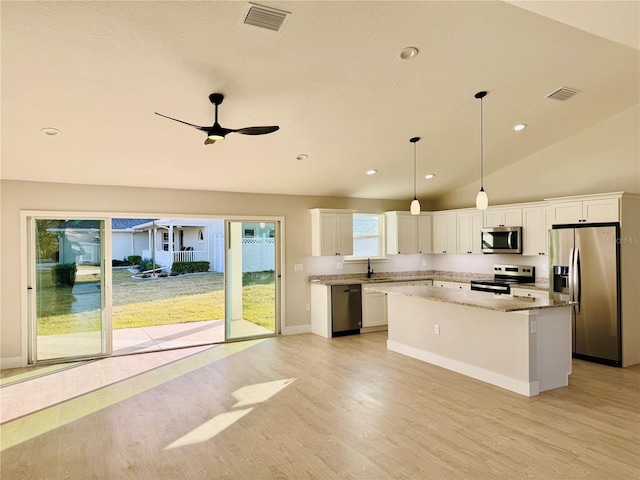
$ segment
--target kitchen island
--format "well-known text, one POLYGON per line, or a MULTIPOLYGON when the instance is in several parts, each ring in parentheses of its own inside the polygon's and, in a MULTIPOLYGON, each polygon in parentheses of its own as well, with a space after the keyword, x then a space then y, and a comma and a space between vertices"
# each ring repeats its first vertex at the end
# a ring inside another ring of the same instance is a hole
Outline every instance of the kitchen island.
POLYGON ((571 372, 571 303, 554 301, 549 299, 517 298, 505 295, 499 296, 484 292, 453 290, 422 286, 382 286, 378 289, 388 295, 388 349, 474 378, 526 396, 533 396, 543 391, 568 385, 568 377, 571 372))

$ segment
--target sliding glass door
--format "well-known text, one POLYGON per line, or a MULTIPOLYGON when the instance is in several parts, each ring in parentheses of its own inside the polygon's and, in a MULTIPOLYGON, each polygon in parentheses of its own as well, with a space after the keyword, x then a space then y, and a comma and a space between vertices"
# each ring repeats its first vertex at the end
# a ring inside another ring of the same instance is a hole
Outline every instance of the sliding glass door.
POLYGON ((242 338, 273 335, 278 331, 278 311, 279 269, 277 241, 279 222, 255 220, 257 221, 227 221, 226 236, 227 260, 225 269, 226 309, 226 340, 232 340, 242 338))
POLYGON ((64 219, 32 218, 30 224, 31 238, 29 288, 31 294, 32 328, 30 356, 31 363, 54 360, 72 359, 105 355, 109 353, 105 309, 105 288, 106 284, 105 259, 105 221, 101 219, 64 219))
POLYGON ((281 260, 279 235, 281 220, 262 219, 242 220, 183 218, 114 219, 57 213, 36 212, 26 217, 28 229, 27 267, 28 271, 26 301, 28 305, 29 363, 79 359, 205 344, 274 335, 280 332, 280 270, 281 260))

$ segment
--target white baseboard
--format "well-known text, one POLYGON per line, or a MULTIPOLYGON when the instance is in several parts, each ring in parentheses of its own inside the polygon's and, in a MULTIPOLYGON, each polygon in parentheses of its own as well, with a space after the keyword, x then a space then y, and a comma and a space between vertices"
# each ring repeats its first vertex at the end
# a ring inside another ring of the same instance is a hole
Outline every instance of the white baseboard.
POLYGON ((298 334, 311 333, 311 324, 305 324, 307 325, 303 325, 286 327, 285 328, 282 334, 285 335, 293 335, 298 334))
POLYGON ((8 357, 6 358, 0 358, 0 369, 4 369, 17 368, 26 367, 27 365, 26 361, 21 357, 8 357))
POLYGON ((488 370, 453 359, 405 345, 388 339, 387 344, 387 348, 392 351, 459 373, 511 391, 526 396, 534 396, 539 394, 539 386, 537 381, 528 382, 514 379, 493 371, 488 370))

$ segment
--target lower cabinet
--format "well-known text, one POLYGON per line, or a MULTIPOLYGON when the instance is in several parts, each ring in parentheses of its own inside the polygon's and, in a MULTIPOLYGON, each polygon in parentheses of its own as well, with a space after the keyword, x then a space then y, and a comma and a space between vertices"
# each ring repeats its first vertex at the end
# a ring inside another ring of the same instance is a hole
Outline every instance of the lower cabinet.
POLYGON ((411 286, 433 286, 433 281, 431 280, 415 280, 413 281, 408 281, 407 280, 406 285, 411 286))
POLYGON ((511 288, 511 293, 513 296, 522 297, 536 298, 547 299, 549 298, 549 292, 544 290, 521 288, 511 288))
POLYGON ((449 281, 434 281, 433 284, 434 287, 451 288, 455 288, 465 290, 471 290, 470 283, 457 282, 449 281))
POLYGON ((369 291, 368 293, 366 289, 363 292, 363 328, 370 327, 383 326, 387 325, 387 293, 369 291))

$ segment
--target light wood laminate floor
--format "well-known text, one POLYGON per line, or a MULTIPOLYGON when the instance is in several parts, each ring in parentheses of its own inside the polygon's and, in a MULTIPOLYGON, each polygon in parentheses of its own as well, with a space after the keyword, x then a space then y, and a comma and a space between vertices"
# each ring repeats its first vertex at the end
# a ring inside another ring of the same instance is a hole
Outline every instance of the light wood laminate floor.
MULTIPOLYGON (((159 361, 167 351, 84 363, 72 368, 45 371, 46 375, 3 386, 0 395, 22 389, 23 402, 29 403, 29 394, 60 378, 53 403, 7 421, 1 396, 1 479, 170 479, 476 479, 527 478, 552 479, 640 479, 640 366, 620 369, 575 360, 569 386, 528 398, 386 350, 386 332, 329 339, 307 334, 228 344, 190 351, 159 361), (127 364, 149 360, 149 368, 127 364), (85 373, 95 385, 87 392, 85 373)), ((4 373, 6 383, 12 372, 4 373)))

